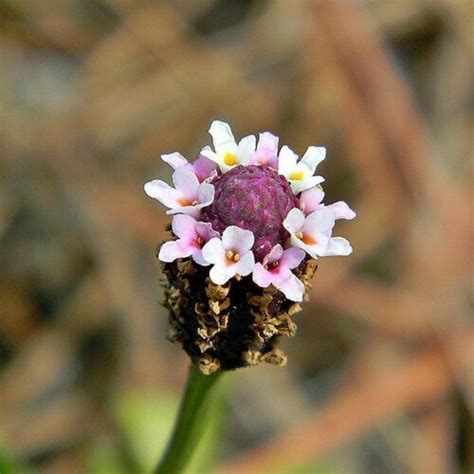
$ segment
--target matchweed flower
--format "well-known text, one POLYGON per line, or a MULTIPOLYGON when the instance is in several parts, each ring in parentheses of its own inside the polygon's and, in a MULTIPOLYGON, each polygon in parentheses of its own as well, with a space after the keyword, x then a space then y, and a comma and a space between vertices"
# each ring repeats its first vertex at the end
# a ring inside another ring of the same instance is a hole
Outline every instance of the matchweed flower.
POLYGON ((337 219, 354 219, 355 214, 343 200, 326 206, 323 202, 324 193, 321 187, 324 178, 314 175, 317 167, 325 158, 325 148, 310 146, 301 159, 286 145, 278 153, 278 138, 268 132, 261 133, 257 144, 255 136, 247 136, 237 143, 228 124, 215 120, 209 129, 214 147, 205 146, 192 164, 177 152, 161 156, 173 169, 173 187, 158 179, 145 184, 145 193, 169 208, 167 214, 172 214, 172 239, 162 244, 158 254, 165 278, 165 305, 170 311, 170 339, 179 342, 203 373, 210 373, 220 368, 227 370, 257 364, 262 361, 283 365, 287 358, 277 347, 281 336, 293 336, 297 328, 291 317, 301 309, 299 303, 308 298, 311 282, 319 257, 351 254, 352 248, 345 238, 331 236, 337 219))

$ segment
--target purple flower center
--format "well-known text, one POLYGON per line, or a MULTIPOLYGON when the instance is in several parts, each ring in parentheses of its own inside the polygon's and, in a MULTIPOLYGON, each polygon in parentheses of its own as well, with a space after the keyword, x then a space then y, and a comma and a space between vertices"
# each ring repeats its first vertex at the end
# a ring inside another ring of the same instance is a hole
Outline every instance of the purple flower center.
POLYGON ((225 174, 215 177, 212 183, 216 189, 213 204, 203 209, 201 220, 210 223, 215 230, 221 233, 229 226, 235 225, 253 232, 255 237, 255 242, 253 249, 256 259, 261 261, 277 243, 283 244, 289 236, 282 224, 289 211, 298 206, 298 200, 294 195, 286 179, 268 166, 238 166, 225 174))

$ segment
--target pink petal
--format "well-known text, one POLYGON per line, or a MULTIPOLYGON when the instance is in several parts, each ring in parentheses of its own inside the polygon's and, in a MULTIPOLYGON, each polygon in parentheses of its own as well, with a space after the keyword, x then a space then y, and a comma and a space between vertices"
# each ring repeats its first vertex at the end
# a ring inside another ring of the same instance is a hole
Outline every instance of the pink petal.
POLYGON ((252 156, 250 163, 257 165, 268 165, 276 169, 278 168, 278 138, 269 132, 264 132, 259 135, 259 140, 257 145, 256 152, 252 156))
POLYGON ((230 226, 223 232, 222 239, 222 244, 225 249, 238 253, 242 256, 249 251, 252 247, 254 243, 254 236, 252 231, 242 229, 237 226, 230 226))
POLYGON ((185 157, 184 157, 178 152, 173 152, 173 153, 161 155, 162 160, 168 164, 175 170, 180 167, 182 166, 189 165, 189 164, 185 157))
POLYGON ((283 248, 280 244, 276 244, 271 250, 264 258, 263 261, 264 264, 273 263, 280 260, 280 259, 283 254, 283 248))
POLYGON ((278 144, 279 138, 271 133, 269 132, 264 132, 259 134, 259 139, 257 147, 257 151, 262 151, 271 154, 276 155, 278 151, 278 144))
POLYGON ((269 286, 272 282, 273 277, 271 273, 267 270, 264 267, 261 263, 256 263, 254 267, 252 278, 255 283, 260 287, 265 288, 269 286))
POLYGON ((173 233, 182 239, 189 241, 195 240, 197 236, 196 227, 196 220, 191 216, 184 214, 174 215, 172 222, 172 227, 173 233))
POLYGON ((197 222, 196 225, 196 231, 199 236, 206 242, 215 237, 219 237, 220 235, 218 232, 212 229, 212 225, 209 223, 201 222, 197 222))
POLYGON ((188 245, 182 245, 182 242, 178 241, 170 241, 166 242, 161 246, 158 257, 160 261, 167 262, 171 262, 179 258, 183 258, 188 257, 194 252, 194 248, 188 245))
POLYGON ((193 170, 187 167, 181 167, 176 169, 172 177, 173 182, 175 185, 176 189, 180 191, 188 200, 193 201, 196 199, 198 190, 200 184, 198 179, 193 170))
POLYGON ((316 186, 316 187, 303 191, 299 199, 300 201, 300 206, 303 212, 307 215, 318 209, 321 203, 324 198, 325 193, 321 188, 316 186))
POLYGON ((347 220, 353 219, 357 214, 348 206, 346 202, 342 201, 338 201, 338 202, 325 206, 331 210, 335 219, 349 219, 347 220))
POLYGON ((201 155, 194 161, 193 166, 194 171, 200 182, 201 182, 210 177, 212 173, 216 171, 217 167, 216 163, 203 155, 201 155))
POLYGON ((287 299, 297 302, 301 302, 303 299, 305 289, 304 285, 294 274, 290 274, 290 275, 287 279, 275 286, 284 294, 287 299))
POLYGON ((291 269, 298 267, 303 260, 305 256, 305 252, 301 248, 295 247, 290 247, 284 251, 279 263, 279 267, 291 269))
POLYGON ((202 148, 199 155, 209 159, 217 164, 219 161, 219 159, 216 153, 207 145, 206 146, 202 148))

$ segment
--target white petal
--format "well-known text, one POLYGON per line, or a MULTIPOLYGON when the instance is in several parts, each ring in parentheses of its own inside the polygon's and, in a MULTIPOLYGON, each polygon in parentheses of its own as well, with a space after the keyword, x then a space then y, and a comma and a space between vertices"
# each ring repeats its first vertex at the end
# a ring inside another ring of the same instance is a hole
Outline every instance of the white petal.
POLYGON ((293 208, 288 214, 283 223, 283 225, 287 231, 291 233, 295 233, 301 229, 305 221, 305 217, 302 211, 297 208, 293 208))
POLYGON ((210 265, 210 261, 209 263, 204 257, 202 253, 202 249, 199 249, 194 252, 193 251, 192 257, 195 262, 202 266, 206 266, 210 265))
POLYGON ((201 183, 199 186, 197 195, 197 199, 199 203, 201 208, 209 205, 213 202, 214 198, 214 194, 215 190, 213 185, 209 183, 201 183))
POLYGON ((144 184, 144 191, 148 196, 157 200, 167 207, 171 208, 179 206, 178 200, 183 197, 181 193, 170 186, 166 183, 160 180, 153 180, 144 184))
POLYGON ((357 214, 343 201, 339 201, 337 202, 326 206, 333 214, 335 219, 347 219, 349 220, 354 218, 357 214))
POLYGON ((303 283, 293 274, 291 274, 288 279, 278 284, 277 288, 284 294, 287 299, 297 302, 301 302, 303 299, 305 288, 303 283))
POLYGON ((210 271, 209 275, 213 283, 220 285, 224 284, 236 274, 235 264, 231 265, 227 265, 223 263, 220 263, 213 266, 210 271))
POLYGON ((278 171, 280 175, 286 176, 290 174, 296 166, 298 157, 289 147, 285 145, 281 149, 279 154, 278 171))
POLYGON ((219 238, 213 238, 207 242, 202 249, 203 257, 207 262, 217 264, 215 263, 220 263, 224 264, 226 259, 225 255, 225 251, 219 238))
POLYGON ((310 170, 312 175, 315 171, 318 164, 324 160, 326 155, 326 148, 322 147, 310 146, 305 153, 302 158, 300 162, 305 164, 310 170))
POLYGON ((236 143, 230 127, 227 123, 218 120, 212 121, 209 131, 213 140, 214 148, 218 155, 227 151, 235 152, 236 148, 236 143))
POLYGON ((254 267, 252 277, 254 283, 263 288, 268 287, 272 282, 272 275, 269 271, 265 269, 261 263, 257 262, 254 267))
POLYGON ((335 222, 334 216, 330 210, 326 208, 322 208, 311 213, 306 219, 302 229, 305 234, 314 235, 318 233, 330 234, 331 231, 334 226, 335 222))
POLYGON ((174 153, 166 154, 162 154, 161 156, 162 160, 171 166, 175 170, 180 167, 189 164, 185 157, 180 154, 179 152, 172 152, 174 153))
POLYGON ((198 179, 194 172, 190 168, 186 167, 181 167, 176 169, 172 177, 173 182, 177 190, 178 190, 186 197, 190 200, 194 200, 197 196, 197 192, 200 184, 198 179))
POLYGON ((200 154, 201 155, 209 159, 218 164, 219 164, 221 160, 220 160, 218 156, 209 146, 205 146, 205 147, 201 149, 200 154))
POLYGON ((309 175, 302 180, 290 180, 289 177, 290 185, 294 194, 299 194, 299 193, 315 186, 325 181, 325 179, 321 176, 309 176, 309 175))
POLYGON ((169 241, 161 245, 158 257, 160 261, 167 262, 171 262, 179 258, 183 258, 191 256, 193 250, 192 247, 186 246, 182 246, 179 241, 169 241))
POLYGON ((249 163, 251 156, 255 151, 256 147, 256 139, 254 135, 250 135, 245 137, 239 142, 237 155, 238 155, 239 164, 245 165, 249 163))
POLYGON ((344 238, 340 237, 335 237, 330 239, 325 251, 320 256, 335 256, 339 255, 344 256, 350 255, 352 252, 352 248, 348 240, 344 238))
POLYGON ((191 240, 197 238, 196 228, 196 220, 192 217, 188 215, 184 214, 180 214, 173 217, 172 224, 172 229, 174 234, 183 239, 187 240, 191 240))
POLYGON ((222 243, 223 247, 227 250, 231 250, 238 253, 242 256, 251 249, 255 241, 254 236, 252 231, 245 230, 237 226, 230 226, 223 232, 222 239, 222 243))
POLYGON ((241 276, 245 276, 249 275, 253 271, 255 263, 254 256, 252 251, 248 251, 248 252, 242 255, 240 259, 235 265, 235 272, 241 275, 241 276))
POLYGON ((292 234, 291 239, 291 245, 295 247, 301 248, 303 250, 313 258, 317 259, 318 258, 318 254, 316 252, 315 248, 306 244, 301 240, 297 238, 294 234, 292 234))

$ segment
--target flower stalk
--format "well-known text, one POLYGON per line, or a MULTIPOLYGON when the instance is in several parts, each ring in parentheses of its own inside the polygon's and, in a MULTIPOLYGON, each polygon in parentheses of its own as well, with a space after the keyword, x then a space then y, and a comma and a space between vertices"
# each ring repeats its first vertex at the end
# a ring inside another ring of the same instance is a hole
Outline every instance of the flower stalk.
POLYGON ((213 396, 215 392, 216 382, 220 379, 222 371, 218 370, 209 375, 204 375, 196 364, 191 364, 188 375, 187 384, 181 403, 173 431, 166 449, 159 463, 154 472, 156 474, 180 474, 184 471, 194 452, 201 438, 206 427, 208 417, 208 413, 212 406, 213 396))

